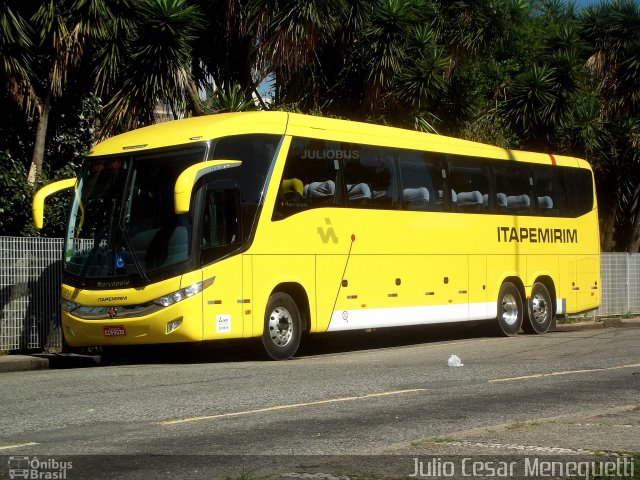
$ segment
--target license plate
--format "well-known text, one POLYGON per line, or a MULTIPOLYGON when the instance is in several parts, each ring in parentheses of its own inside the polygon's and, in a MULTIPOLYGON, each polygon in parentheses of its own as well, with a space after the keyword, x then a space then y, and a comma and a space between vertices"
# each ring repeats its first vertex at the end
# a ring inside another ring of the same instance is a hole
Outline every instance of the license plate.
POLYGON ((110 336, 125 336, 126 334, 126 330, 124 326, 104 326, 103 329, 104 335, 109 337, 110 336))

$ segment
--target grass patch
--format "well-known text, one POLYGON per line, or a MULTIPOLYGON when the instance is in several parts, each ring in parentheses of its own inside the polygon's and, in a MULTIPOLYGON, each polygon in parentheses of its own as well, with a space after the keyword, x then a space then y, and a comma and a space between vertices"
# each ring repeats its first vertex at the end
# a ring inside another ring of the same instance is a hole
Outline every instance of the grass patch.
POLYGON ((225 477, 225 480, 258 480, 258 478, 252 474, 246 473, 242 473, 242 474, 235 476, 229 476, 225 477))
POLYGON ((528 428, 537 426, 541 425, 541 423, 536 421, 526 422, 521 422, 517 421, 507 426, 506 428, 510 430, 517 429, 528 428))
POLYGON ((591 322, 593 321, 593 317, 587 317, 583 315, 579 316, 577 316, 557 318, 556 322, 563 325, 579 323, 587 322, 591 322))

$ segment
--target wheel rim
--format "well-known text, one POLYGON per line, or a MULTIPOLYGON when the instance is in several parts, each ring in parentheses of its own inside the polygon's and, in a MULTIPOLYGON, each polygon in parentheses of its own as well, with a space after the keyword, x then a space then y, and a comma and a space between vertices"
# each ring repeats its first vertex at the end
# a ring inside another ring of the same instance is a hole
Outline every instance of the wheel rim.
POLYGON ((512 326, 516 324, 518 320, 518 307, 516 299, 512 294, 508 294, 503 297, 502 302, 502 319, 505 324, 512 326))
POLYGON ((274 345, 281 347, 285 346, 290 342, 293 335, 293 321, 290 313, 285 307, 276 307, 271 313, 269 317, 269 322, 268 326, 270 334, 270 337, 274 345))
POLYGON ((544 296, 539 294, 537 294, 532 297, 531 304, 532 313, 534 321, 540 324, 544 324, 547 320, 549 311, 547 302, 544 296))

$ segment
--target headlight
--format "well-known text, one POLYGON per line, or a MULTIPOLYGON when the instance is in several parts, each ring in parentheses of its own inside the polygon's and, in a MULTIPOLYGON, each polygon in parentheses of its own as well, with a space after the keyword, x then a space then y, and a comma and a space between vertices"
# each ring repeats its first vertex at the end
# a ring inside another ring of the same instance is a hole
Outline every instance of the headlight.
POLYGON ((61 300, 61 305, 62 309, 68 312, 71 312, 78 308, 80 305, 68 300, 64 299, 61 300))
POLYGON ((167 307, 193 296, 197 294, 214 283, 215 277, 194 284, 187 287, 158 298, 151 302, 162 307, 167 307))

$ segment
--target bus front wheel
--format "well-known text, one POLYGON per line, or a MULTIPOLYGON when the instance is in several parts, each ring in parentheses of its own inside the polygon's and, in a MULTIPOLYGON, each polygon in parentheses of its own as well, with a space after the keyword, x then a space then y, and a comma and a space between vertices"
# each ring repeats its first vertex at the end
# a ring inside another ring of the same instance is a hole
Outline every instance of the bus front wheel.
POLYGON ((498 333, 505 336, 515 336, 519 331, 523 322, 523 304, 521 296, 516 286, 509 282, 505 282, 500 289, 497 305, 498 309, 497 321, 498 333))
POLYGON ((262 337, 262 343, 269 357, 275 360, 285 360, 291 358, 296 352, 300 344, 301 334, 301 316, 297 304, 290 295, 279 292, 274 294, 270 297, 266 307, 265 316, 264 329, 262 337))
POLYGON ((545 285, 541 283, 535 283, 533 286, 530 299, 528 301, 527 317, 523 325, 523 330, 528 333, 544 334, 548 331, 553 319, 553 309, 551 297, 545 285))

